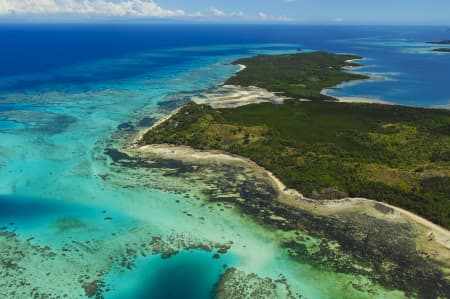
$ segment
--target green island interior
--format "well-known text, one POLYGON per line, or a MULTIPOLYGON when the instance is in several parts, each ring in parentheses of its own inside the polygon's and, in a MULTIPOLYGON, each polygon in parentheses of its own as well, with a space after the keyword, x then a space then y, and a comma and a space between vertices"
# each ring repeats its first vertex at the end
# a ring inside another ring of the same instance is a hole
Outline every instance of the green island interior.
POLYGON ((347 197, 364 197, 386 202, 409 210, 450 229, 450 172, 450 111, 441 109, 428 109, 385 104, 339 103, 334 98, 321 94, 322 90, 350 80, 366 79, 366 76, 346 72, 343 67, 358 66, 349 60, 361 58, 356 56, 315 52, 272 56, 264 55, 237 60, 234 64, 242 64, 247 67, 228 80, 226 84, 262 87, 289 97, 283 104, 261 103, 232 108, 214 109, 206 105, 200 105, 190 102, 182 107, 177 113, 145 134, 142 142, 146 144, 165 144, 186 145, 198 149, 209 149, 220 150, 249 158, 274 173, 287 187, 296 189, 308 197, 316 199, 331 199, 347 197))

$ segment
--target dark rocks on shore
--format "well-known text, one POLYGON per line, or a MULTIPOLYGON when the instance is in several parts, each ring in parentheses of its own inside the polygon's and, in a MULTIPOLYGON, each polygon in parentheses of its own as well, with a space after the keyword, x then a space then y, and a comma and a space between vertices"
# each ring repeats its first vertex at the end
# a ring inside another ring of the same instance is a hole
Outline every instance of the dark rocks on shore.
POLYGON ((374 203, 373 207, 378 211, 384 214, 393 214, 395 210, 383 204, 379 203, 374 203))

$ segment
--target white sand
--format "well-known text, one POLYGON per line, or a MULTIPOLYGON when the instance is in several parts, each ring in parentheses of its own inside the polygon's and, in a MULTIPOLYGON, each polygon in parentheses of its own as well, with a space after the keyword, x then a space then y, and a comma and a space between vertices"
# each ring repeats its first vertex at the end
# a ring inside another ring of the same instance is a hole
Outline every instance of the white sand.
POLYGON ((281 96, 279 93, 271 92, 265 89, 253 86, 245 87, 230 85, 224 85, 212 91, 205 93, 200 96, 193 97, 191 100, 198 104, 207 104, 214 108, 232 108, 256 103, 269 102, 275 104, 282 104, 287 97, 281 96))
POLYGON ((373 98, 353 97, 334 97, 337 98, 339 102, 346 103, 376 103, 381 104, 394 105, 395 103, 378 99, 373 98))
POLYGON ((178 112, 181 108, 182 107, 179 107, 171 112, 171 113, 165 116, 153 124, 151 127, 147 128, 144 129, 140 131, 135 135, 130 144, 128 144, 128 147, 132 148, 136 148, 139 146, 139 142, 141 141, 143 137, 146 133, 159 125, 169 119, 178 112))
MULTIPOLYGON (((230 154, 220 151, 206 151, 196 150, 187 146, 159 145, 147 145, 134 149, 140 155, 155 155, 164 158, 178 159, 191 162, 202 163, 235 163, 244 164, 250 167, 270 180, 280 193, 286 197, 285 203, 304 208, 313 209, 317 208, 331 212, 336 212, 346 210, 364 210, 372 209, 375 203, 380 204, 393 209, 396 213, 389 215, 384 215, 384 219, 389 219, 389 217, 396 221, 405 220, 415 224, 423 228, 422 233, 428 239, 430 235, 433 236, 433 241, 446 250, 450 249, 450 232, 444 228, 429 221, 415 214, 398 207, 364 198, 347 198, 336 200, 316 200, 304 197, 298 190, 289 189, 272 173, 249 159, 239 156, 230 154)), ((375 213, 381 214, 380 211, 375 213)))
POLYGON ((240 68, 241 69, 237 72, 243 71, 246 67, 246 66, 242 64, 238 64, 238 65, 240 68))

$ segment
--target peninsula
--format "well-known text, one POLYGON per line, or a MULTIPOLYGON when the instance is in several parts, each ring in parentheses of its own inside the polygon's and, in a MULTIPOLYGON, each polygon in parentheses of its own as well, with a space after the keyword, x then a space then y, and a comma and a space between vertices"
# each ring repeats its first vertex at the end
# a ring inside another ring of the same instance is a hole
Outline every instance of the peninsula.
POLYGON ((309 198, 320 199, 334 199, 348 197, 364 197, 386 202, 409 210, 445 227, 450 228, 450 173, 450 110, 416 108, 393 105, 358 103, 338 103, 335 99, 321 94, 322 89, 347 81, 365 79, 365 76, 349 73, 341 68, 357 65, 350 61, 360 57, 316 52, 303 54, 268 56, 264 55, 238 60, 235 64, 243 64, 247 67, 228 80, 226 84, 261 87, 291 97, 282 104, 264 103, 251 104, 229 109, 215 109, 205 104, 188 103, 170 118, 147 132, 141 142, 145 144, 165 144, 186 145, 198 149, 218 150, 246 157, 269 170, 288 187, 299 191, 309 198))
MULTIPOLYGON (((348 103, 322 94, 323 90, 346 81, 367 79, 366 76, 346 72, 351 67, 359 66, 353 62, 358 56, 314 52, 271 56, 263 55, 234 61, 241 66, 241 71, 210 95, 205 94, 185 104, 141 135, 136 142, 138 156, 153 159, 172 159, 198 167, 204 163, 216 167, 212 190, 210 201, 232 203, 243 213, 270 228, 293 235, 280 241, 293 260, 338 273, 360 273, 389 289, 398 289, 418 298, 444 298, 449 296, 450 272, 448 265, 449 232, 438 224, 448 229, 450 225, 450 111, 441 109, 428 109, 376 103, 348 103), (215 166, 223 163, 233 164, 240 169, 234 178, 228 173, 226 181, 220 179, 220 170, 215 166), (267 179, 267 185, 241 178, 249 167, 267 179), (300 236, 306 230, 322 242, 314 249, 300 236), (415 215, 411 212, 432 220, 435 224, 415 215)), ((212 170, 203 173, 206 178, 212 170)))

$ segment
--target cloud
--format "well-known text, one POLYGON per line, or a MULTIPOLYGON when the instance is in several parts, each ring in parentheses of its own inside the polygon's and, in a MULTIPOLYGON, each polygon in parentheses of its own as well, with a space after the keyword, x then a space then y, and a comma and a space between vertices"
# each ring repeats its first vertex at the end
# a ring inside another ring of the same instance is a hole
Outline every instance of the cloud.
POLYGON ((245 13, 241 11, 239 11, 227 13, 219 9, 212 7, 210 10, 213 16, 218 17, 244 17, 245 15, 245 13))
POLYGON ((214 16, 225 16, 225 13, 223 11, 216 8, 212 8, 211 11, 214 16))
POLYGON ((190 16, 182 10, 170 10, 164 9, 152 0, 127 0, 118 2, 114 2, 110 0, 0 0, 0 15, 8 16, 25 15, 84 15, 97 16, 120 17, 165 17, 190 16))
POLYGON ((245 22, 262 22, 260 21, 269 22, 290 22, 295 20, 284 16, 276 16, 270 15, 264 12, 260 12, 256 15, 248 15, 242 11, 226 12, 214 7, 209 10, 211 18, 212 17, 230 20, 230 21, 238 19, 245 22))
POLYGON ((276 16, 270 15, 264 12, 259 12, 258 15, 259 19, 261 20, 275 22, 291 22, 295 21, 295 19, 284 16, 276 16))
POLYGON ((335 22, 343 22, 346 20, 342 18, 336 18, 332 20, 335 22))
POLYGON ((193 13, 188 13, 183 10, 173 10, 165 9, 158 4, 155 0, 0 0, 0 17, 9 18, 21 17, 30 20, 34 19, 51 18, 60 19, 65 18, 70 19, 96 18, 94 17, 105 18, 169 18, 176 17, 186 19, 195 19, 199 21, 205 21, 213 19, 223 21, 234 21, 239 20, 245 22, 263 21, 266 22, 288 22, 294 20, 283 16, 276 17, 262 12, 256 15, 248 15, 242 11, 237 11, 227 12, 214 7, 210 9, 204 14, 199 12, 193 13))
POLYGON ((260 18, 264 18, 262 19, 268 18, 268 15, 267 14, 263 12, 259 12, 259 14, 258 14, 260 18))

